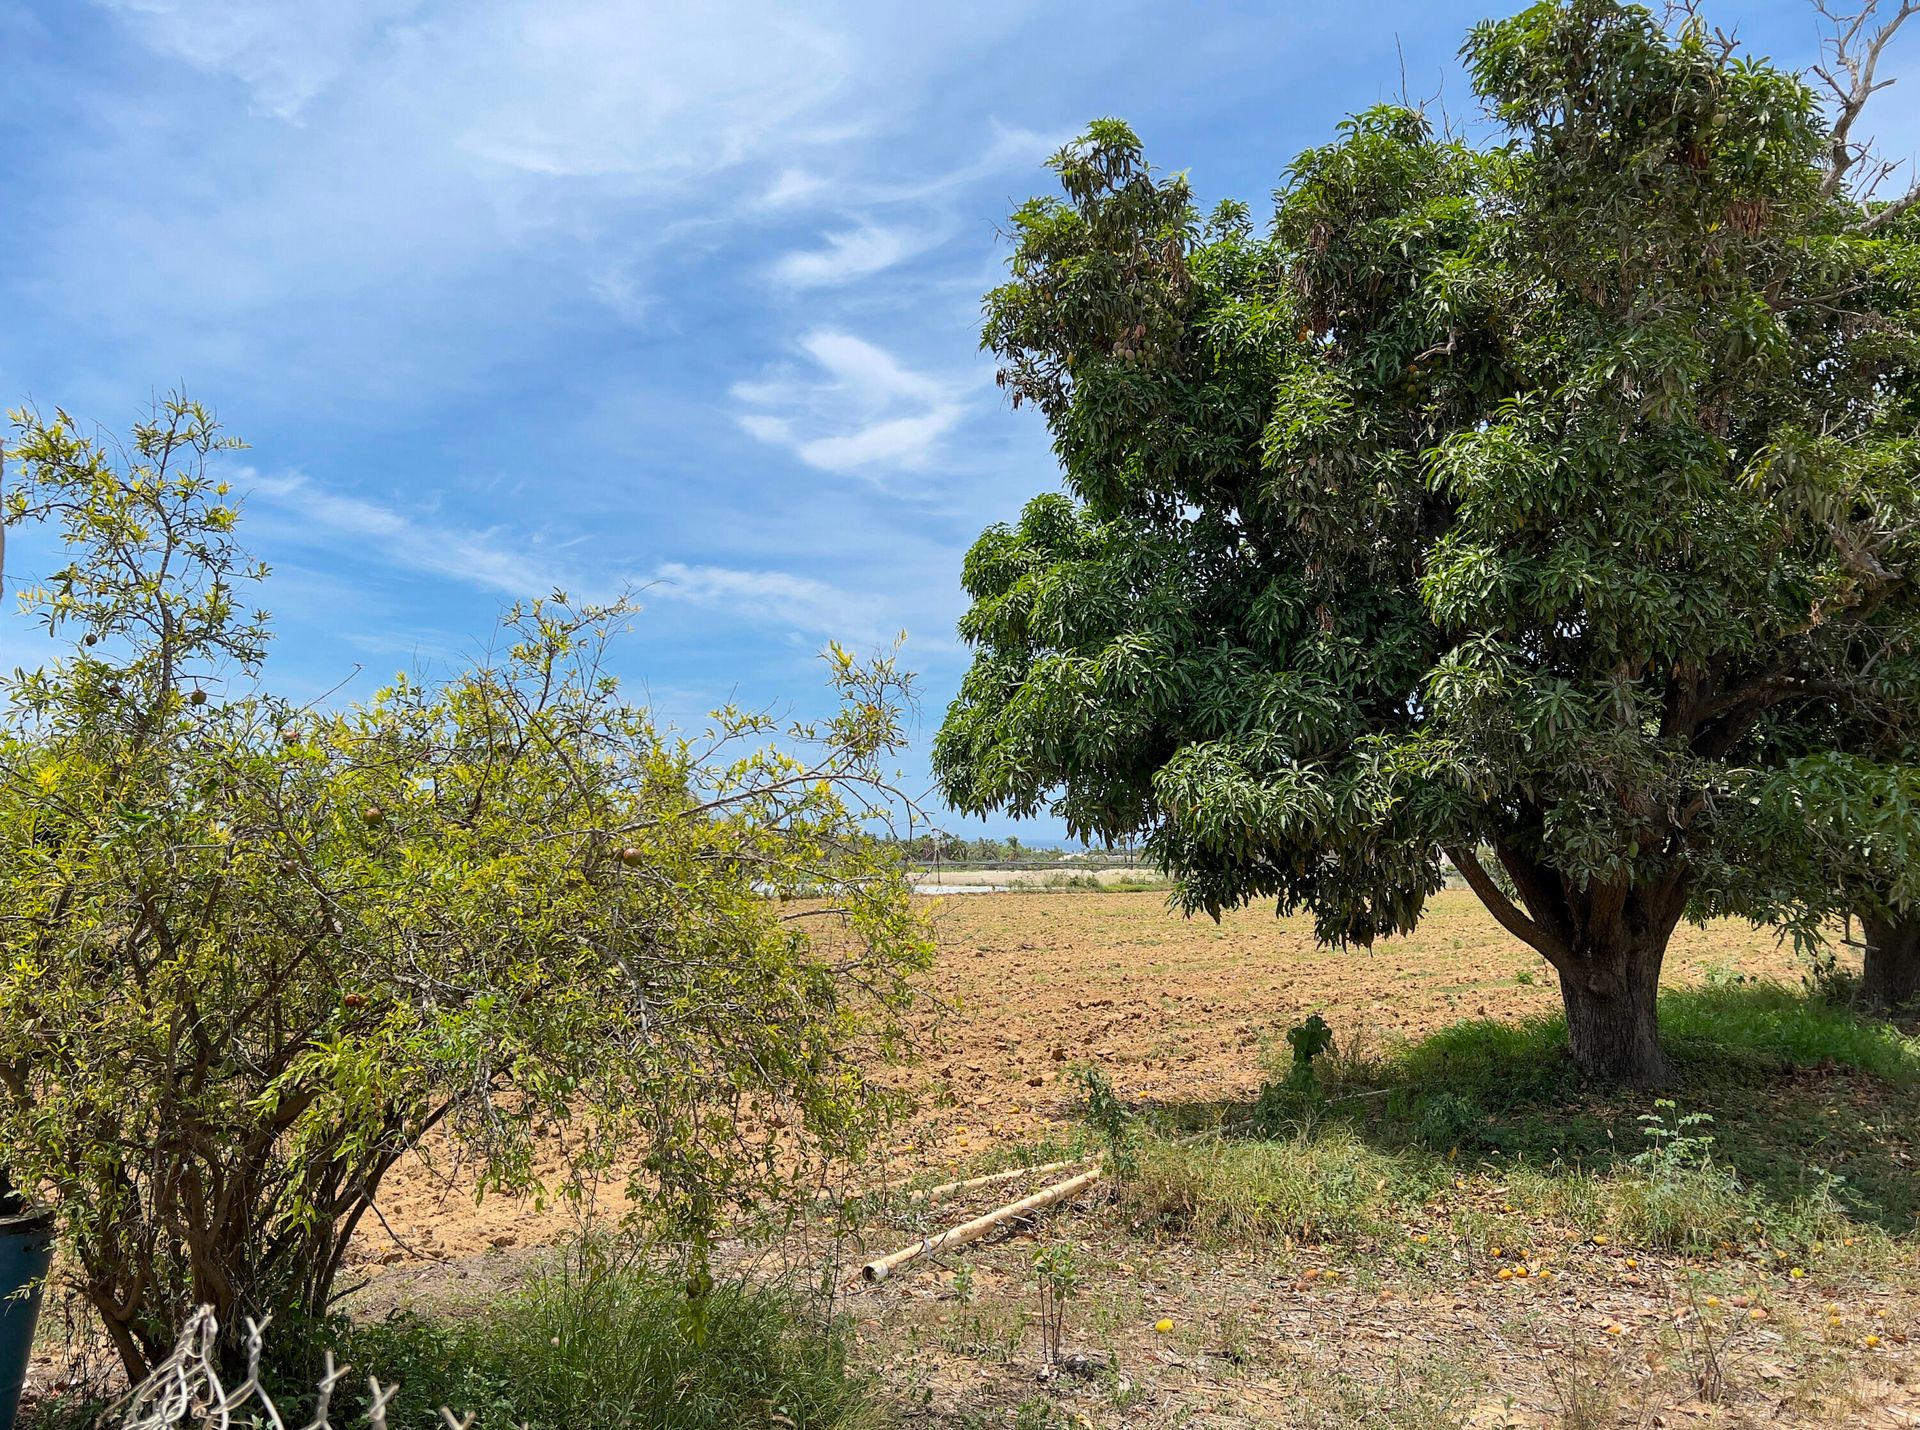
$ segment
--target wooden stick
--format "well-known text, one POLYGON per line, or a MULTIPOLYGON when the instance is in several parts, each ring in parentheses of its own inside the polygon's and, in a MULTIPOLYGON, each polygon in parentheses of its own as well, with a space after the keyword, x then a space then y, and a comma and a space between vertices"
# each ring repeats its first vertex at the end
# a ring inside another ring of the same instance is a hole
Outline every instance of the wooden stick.
POLYGON ((979 1240, 996 1227, 1018 1216, 1047 1207, 1073 1196, 1097 1183, 1104 1173, 1098 1166, 1074 1177, 1055 1184, 918 1243, 868 1263, 862 1268, 861 1277, 870 1282, 881 1282, 898 1267, 922 1256, 979 1240))
POLYGON ((1050 1174, 1084 1166, 1092 1159, 1084 1158, 1012 1169, 939 1185, 928 1189, 907 1192, 907 1199, 915 1201, 933 1201, 982 1187, 1008 1182, 1024 1176, 1050 1174))
MULTIPOLYGON (((1001 1183, 1029 1175, 1044 1175, 1083 1166, 1096 1159, 1090 1157, 1015 1168, 919 1190, 906 1190, 906 1198, 911 1201, 936 1200, 977 1188, 1001 1183)), ((813 1203, 842 1202, 880 1196, 909 1189, 915 1178, 907 1177, 864 1188, 847 1191, 829 1190, 816 1193, 812 1199, 813 1203)))

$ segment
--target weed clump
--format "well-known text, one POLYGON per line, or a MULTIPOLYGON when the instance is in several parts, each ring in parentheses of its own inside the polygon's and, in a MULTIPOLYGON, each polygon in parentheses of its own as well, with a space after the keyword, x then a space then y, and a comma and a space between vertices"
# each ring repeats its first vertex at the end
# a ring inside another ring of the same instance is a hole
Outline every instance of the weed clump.
POLYGON ((740 1280, 722 1282, 695 1299, 682 1282, 605 1247, 590 1246, 568 1257, 504 1300, 469 1318, 405 1316, 365 1326, 343 1326, 336 1356, 403 1384, 389 1423, 408 1426, 436 1423, 441 1404, 476 1414, 475 1430, 730 1430, 743 1425, 785 1425, 813 1430, 873 1430, 887 1422, 869 1383, 849 1370, 845 1339, 811 1299, 788 1290, 740 1280))

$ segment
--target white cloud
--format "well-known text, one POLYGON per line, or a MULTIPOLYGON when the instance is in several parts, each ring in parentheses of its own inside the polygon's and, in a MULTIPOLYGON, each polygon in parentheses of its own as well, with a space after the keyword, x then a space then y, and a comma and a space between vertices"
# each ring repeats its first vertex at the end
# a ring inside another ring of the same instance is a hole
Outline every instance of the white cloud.
POLYGON ((706 6, 622 3, 618 0, 552 0, 538 7, 495 2, 485 24, 448 26, 454 52, 469 68, 460 81, 463 147, 494 162, 544 177, 672 179, 737 163, 819 120, 821 107, 847 77, 852 58, 843 39, 781 5, 752 0, 706 6), (496 78, 478 105, 474 79, 496 78))
POLYGON ((1072 131, 1045 133, 992 121, 989 141, 971 161, 918 180, 893 182, 867 187, 860 196, 869 203, 907 203, 935 198, 944 193, 1010 170, 1037 171, 1039 165, 1075 137, 1072 131))
POLYGON ((922 414, 873 423, 844 435, 801 441, 794 450, 806 464, 828 471, 848 471, 880 464, 911 467, 924 465, 939 439, 959 421, 962 409, 952 404, 943 404, 922 414))
POLYGON ((232 75, 247 87, 256 106, 279 117, 291 120, 356 62, 387 29, 420 7, 421 0, 264 0, 236 5, 227 0, 98 0, 118 15, 152 48, 177 57, 208 73, 232 75))
POLYGON ((940 440, 964 416, 963 388, 905 367, 887 351, 856 336, 835 330, 817 330, 802 337, 799 346, 818 368, 819 376, 805 377, 784 370, 761 381, 736 384, 731 392, 738 401, 755 410, 737 415, 739 426, 760 441, 790 448, 805 464, 824 470, 884 476, 884 468, 921 468, 935 455, 940 440))
POLYGON ((824 248, 790 252, 781 256, 772 267, 773 277, 783 285, 796 288, 836 286, 882 271, 931 247, 939 240, 935 236, 865 224, 856 229, 826 234, 824 248))
POLYGON ((590 288, 594 296, 624 322, 638 324, 654 306, 654 295, 643 287, 632 272, 611 265, 594 274, 590 280, 590 288))
MULTIPOLYGON (((398 569, 454 579, 470 587, 514 598, 538 597, 559 587, 580 594, 605 595, 623 584, 603 574, 562 570, 557 552, 535 537, 500 528, 474 529, 328 489, 301 474, 270 475, 247 468, 233 477, 235 487, 250 498, 248 526, 273 546, 289 545, 349 552, 354 559, 372 558, 398 569)), ((886 635, 877 614, 883 603, 811 577, 780 570, 669 562, 659 566, 642 585, 644 596, 816 636, 875 643, 886 635)), ((349 643, 376 653, 402 653, 416 646, 422 654, 446 654, 443 637, 379 631, 349 637, 349 643)))
POLYGON ((803 634, 873 644, 884 638, 874 599, 847 592, 820 580, 783 571, 738 569, 714 565, 690 565, 676 562, 660 565, 648 590, 653 595, 760 623, 790 628, 803 634))
POLYGON ((826 181, 817 175, 799 167, 789 167, 782 170, 770 188, 761 196, 760 203, 767 208, 778 208, 803 203, 826 188, 826 181))
POLYGON ((300 474, 268 475, 250 469, 236 475, 233 485, 246 496, 262 499, 288 522, 261 524, 257 507, 249 515, 250 529, 264 530, 270 540, 336 548, 343 539, 354 543, 349 552, 359 558, 371 553, 398 569, 452 578, 466 585, 517 598, 539 596, 568 585, 553 555, 537 537, 500 528, 468 528, 330 490, 300 474))

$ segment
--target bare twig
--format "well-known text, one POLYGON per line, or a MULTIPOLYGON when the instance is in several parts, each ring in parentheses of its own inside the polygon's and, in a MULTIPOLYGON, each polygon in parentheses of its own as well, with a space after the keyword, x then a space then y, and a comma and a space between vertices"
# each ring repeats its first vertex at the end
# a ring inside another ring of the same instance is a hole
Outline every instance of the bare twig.
POLYGON ((1872 96, 1896 81, 1879 77, 1879 66, 1887 46, 1909 17, 1920 10, 1920 0, 1901 0, 1891 16, 1881 15, 1881 0, 1865 0, 1857 11, 1839 11, 1827 0, 1814 0, 1815 8, 1831 29, 1822 39, 1822 60, 1810 69, 1829 94, 1833 108, 1822 193, 1829 198, 1838 197, 1850 187, 1862 213, 1861 230, 1871 230, 1920 202, 1920 183, 1899 199, 1869 212, 1873 191, 1898 165, 1875 157, 1870 142, 1854 138, 1854 129, 1872 96))
MULTIPOLYGON (((211 1308, 202 1306, 189 1319, 174 1350, 99 1423, 121 1430, 231 1430, 235 1427, 290 1430, 283 1413, 261 1383, 259 1375, 266 1323, 246 1320, 246 1379, 234 1387, 225 1386, 219 1372, 218 1326, 211 1308)), ((330 1417, 333 1392, 351 1367, 336 1365, 331 1351, 325 1354, 325 1371, 317 1383, 312 1418, 300 1424, 297 1430, 335 1430, 330 1417)), ((387 1384, 368 1377, 369 1403, 363 1419, 369 1430, 388 1430, 388 1410, 399 1389, 398 1382, 387 1384)), ((449 1430, 473 1430, 475 1415, 458 1418, 443 1406, 438 1413, 449 1430)))

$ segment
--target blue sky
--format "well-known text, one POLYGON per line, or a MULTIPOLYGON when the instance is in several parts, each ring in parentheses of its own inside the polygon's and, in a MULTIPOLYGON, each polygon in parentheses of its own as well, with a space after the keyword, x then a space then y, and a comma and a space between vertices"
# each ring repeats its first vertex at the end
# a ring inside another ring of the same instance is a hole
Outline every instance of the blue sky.
MULTIPOLYGON (((727 698, 804 713, 824 708, 818 651, 829 637, 870 647, 903 630, 925 703, 908 778, 924 782, 924 750, 966 663, 954 635, 961 554, 982 528, 1058 482, 1041 425, 1003 402, 977 344, 980 296, 1002 270, 1004 215, 1048 183, 1040 161, 1092 116, 1126 117, 1162 167, 1189 170, 1203 201, 1241 196, 1261 208, 1292 155, 1402 85, 1473 117, 1453 55, 1481 5, 1099 4, 844 5, 616 0, 0 0, 0 394, 123 429, 155 392, 183 385, 252 445, 233 472, 247 498, 246 540, 276 570, 263 601, 276 615, 275 683, 288 691, 366 693, 399 668, 441 670, 480 646, 504 602, 559 586, 589 596, 642 585, 645 610, 620 655, 626 678, 682 724, 727 698)), ((1810 7, 1782 0, 1708 11, 1786 64, 1811 60, 1817 35, 1810 7)), ((1889 93, 1876 122, 1896 158, 1912 140, 1920 79, 1889 93)), ((0 628, 18 661, 35 648, 16 619, 0 628)), ((9 577, 28 577, 45 552, 23 543, 9 577)))

